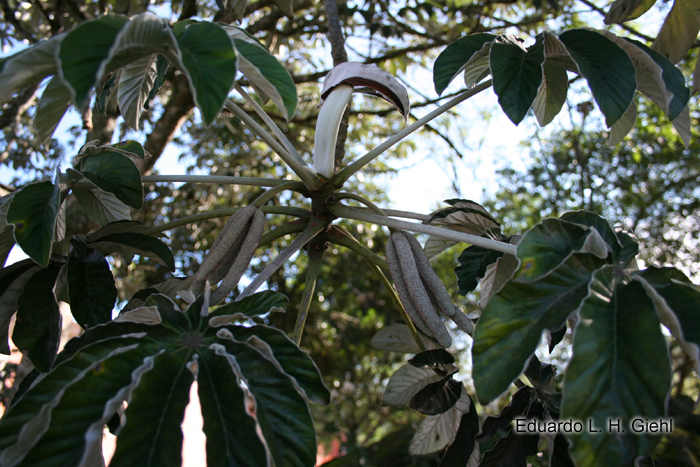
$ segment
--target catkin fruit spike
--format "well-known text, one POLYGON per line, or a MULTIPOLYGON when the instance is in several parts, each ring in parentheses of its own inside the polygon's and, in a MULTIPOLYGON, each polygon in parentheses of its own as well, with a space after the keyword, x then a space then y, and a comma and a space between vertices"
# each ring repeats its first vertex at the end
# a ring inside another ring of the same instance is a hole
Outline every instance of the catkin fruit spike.
POLYGON ((469 335, 473 337, 474 328, 474 324, 462 311, 455 307, 454 309, 455 313, 451 318, 452 320, 458 327, 460 329, 469 335))
POLYGON ((415 259, 413 253, 406 237, 400 232, 393 232, 391 235, 398 258, 401 270, 401 275, 405 281, 411 298, 421 316, 440 345, 444 347, 449 347, 452 343, 451 338, 444 324, 438 315, 427 292, 417 268, 415 259))
POLYGON ((386 244, 386 258, 390 273, 401 302, 408 316, 419 329, 428 336, 432 337, 433 335, 414 305, 403 277, 402 276, 400 265, 393 241, 389 238, 386 244))
POLYGON ((225 261, 228 254, 238 238, 249 224, 249 221, 258 208, 251 204, 240 209, 234 214, 231 217, 218 236, 204 261, 195 275, 195 283, 203 283, 221 263, 225 261))
POLYGON ((218 289, 210 295, 210 304, 214 305, 224 300, 238 283, 240 279, 247 269, 257 247, 263 231, 265 216, 261 210, 256 210, 250 223, 250 227, 231 266, 218 289))
POLYGON ((452 300, 444 285, 433 269, 422 247, 412 234, 402 231, 410 247, 414 257, 419 274, 424 283, 433 295, 440 311, 447 317, 451 317, 455 314, 454 307, 452 300))

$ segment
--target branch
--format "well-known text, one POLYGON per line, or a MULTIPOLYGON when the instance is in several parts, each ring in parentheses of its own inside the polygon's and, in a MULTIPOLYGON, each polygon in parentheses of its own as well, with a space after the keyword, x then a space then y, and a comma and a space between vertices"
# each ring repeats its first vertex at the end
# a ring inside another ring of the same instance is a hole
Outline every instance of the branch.
POLYGON ((246 177, 223 176, 201 175, 146 175, 142 177, 142 182, 147 183, 176 182, 214 184, 226 184, 265 187, 272 187, 281 185, 289 181, 270 178, 246 177))
MULTIPOLYGON (((648 42, 654 42, 654 38, 643 34, 639 32, 627 25, 622 23, 615 23, 620 27, 630 33, 648 42)), ((607 16, 607 13, 602 9, 588 0, 578 0, 603 16, 607 16)))
POLYGON ((325 243, 317 244, 309 244, 308 253, 308 262, 304 293, 300 304, 294 329, 292 335, 292 340, 298 345, 300 345, 301 339, 315 289, 318 278, 322 268, 322 260, 325 250, 325 243))
POLYGON ((371 213, 340 204, 328 206, 328 210, 337 216, 386 226, 392 228, 412 231, 422 233, 449 240, 467 243, 489 249, 503 252, 508 254, 515 255, 517 250, 516 246, 482 237, 452 230, 421 224, 404 221, 371 213))

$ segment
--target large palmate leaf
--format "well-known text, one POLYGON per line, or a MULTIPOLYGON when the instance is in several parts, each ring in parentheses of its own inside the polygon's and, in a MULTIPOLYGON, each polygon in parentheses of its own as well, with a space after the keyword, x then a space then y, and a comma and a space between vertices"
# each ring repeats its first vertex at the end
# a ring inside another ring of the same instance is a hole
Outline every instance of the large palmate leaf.
POLYGON ((46 86, 38 103, 36 109, 36 116, 34 123, 40 141, 47 150, 54 132, 71 103, 71 96, 70 91, 59 78, 53 77, 46 86))
POLYGON ((58 52, 58 57, 60 61, 59 71, 60 75, 70 89, 73 100, 78 108, 82 108, 87 102, 91 90, 100 77, 104 66, 103 63, 107 57, 120 30, 128 20, 125 16, 115 15, 106 15, 94 20, 86 22, 78 26, 68 33, 61 43, 58 52))
POLYGON ((596 230, 605 243, 605 247, 610 251, 613 262, 622 268, 626 268, 630 267, 630 263, 639 252, 639 245, 633 238, 621 231, 615 231, 610 225, 607 220, 597 214, 585 211, 573 211, 561 215, 561 220, 589 227, 596 230))
POLYGON ((222 108, 227 97, 233 86, 236 73, 236 54, 231 40, 226 33, 220 26, 210 23, 195 23, 187 26, 181 36, 177 38, 181 54, 177 57, 180 68, 187 75, 195 102, 202 114, 202 119, 207 125, 211 124, 222 108))
POLYGON ((490 55, 490 67, 493 78, 493 87, 498 97, 499 104, 511 121, 517 125, 522 121, 533 104, 543 80, 543 64, 545 60, 545 54, 544 35, 539 35, 535 44, 527 48, 517 43, 502 43, 497 41, 492 45, 490 55))
MULTIPOLYGON (((139 465, 165 467, 181 466, 182 438, 181 425, 192 382, 198 378, 204 430, 207 435, 207 466, 256 466, 282 465, 310 467, 315 463, 316 441, 307 403, 295 388, 294 381, 320 380, 320 375, 308 375, 309 368, 290 363, 289 341, 283 344, 286 349, 276 349, 277 338, 267 340, 269 354, 262 353, 253 345, 237 340, 232 333, 238 326, 209 327, 205 309, 202 315, 202 300, 197 301, 184 313, 164 295, 149 296, 141 308, 121 314, 118 319, 88 329, 78 338, 69 341, 52 370, 24 394, 0 421, 0 462, 4 465, 39 465, 69 467, 85 465, 84 461, 101 438, 104 426, 126 402, 128 406, 120 425, 112 426, 117 435, 117 447, 110 465, 116 467, 139 465)), ((249 323, 240 331, 254 333, 249 323)), ((269 329, 258 334, 271 335, 269 329)), ((296 348, 297 357, 304 352, 296 348)))
POLYGON ((578 312, 580 318, 573 337, 573 356, 565 375, 562 406, 562 419, 588 420, 602 432, 585 432, 567 435, 574 443, 570 453, 578 466, 609 466, 632 465, 637 457, 647 454, 658 441, 661 435, 647 433, 633 433, 630 424, 634 419, 660 420, 666 412, 664 407, 671 385, 671 365, 666 343, 660 328, 659 318, 641 283, 635 281, 627 282, 615 272, 614 266, 609 265, 595 272, 589 287, 589 293, 578 312), (611 422, 619 422, 618 427, 625 431, 617 433, 611 422))
POLYGON ((59 186, 47 181, 43 181, 26 186, 14 194, 8 210, 6 219, 9 224, 14 224, 14 235, 17 242, 26 254, 42 266, 48 265, 51 253, 61 197, 59 186))
POLYGON ((597 32, 583 29, 567 30, 558 37, 565 46, 570 56, 576 64, 578 71, 587 81, 594 98, 605 117, 607 126, 611 127, 627 110, 633 100, 636 87, 635 70, 631 60, 624 50, 613 42, 597 32))
POLYGON ((222 26, 232 40, 237 52, 237 67, 244 74, 264 102, 270 98, 288 121, 293 116, 297 103, 296 87, 289 73, 279 61, 255 38, 242 29, 228 25, 222 26))
POLYGON ((474 34, 459 39, 445 48, 437 58, 433 67, 433 79, 436 92, 441 95, 453 79, 469 65, 473 56, 484 48, 486 44, 493 42, 497 36, 490 34, 474 34))
POLYGON ((143 189, 139 170, 131 160, 126 156, 117 152, 101 152, 95 155, 82 158, 78 165, 78 171, 89 180, 103 190, 112 194, 125 204, 136 209, 140 209, 143 202, 143 189))

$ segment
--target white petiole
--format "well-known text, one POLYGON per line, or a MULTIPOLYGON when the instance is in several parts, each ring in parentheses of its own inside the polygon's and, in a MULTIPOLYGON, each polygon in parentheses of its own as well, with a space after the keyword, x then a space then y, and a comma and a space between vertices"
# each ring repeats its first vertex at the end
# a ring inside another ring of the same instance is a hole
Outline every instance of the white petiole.
POLYGON ((319 113, 315 132, 314 149, 313 168, 316 173, 326 178, 330 178, 334 175, 335 149, 340 123, 344 112, 352 96, 354 86, 347 84, 340 84, 334 88, 326 98, 319 113))

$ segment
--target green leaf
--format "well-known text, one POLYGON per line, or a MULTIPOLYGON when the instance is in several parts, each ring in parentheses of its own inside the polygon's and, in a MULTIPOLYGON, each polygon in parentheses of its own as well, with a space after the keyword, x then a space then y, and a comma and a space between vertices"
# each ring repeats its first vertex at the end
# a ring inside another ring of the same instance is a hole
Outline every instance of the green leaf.
POLYGON ((474 34, 459 39, 451 44, 442 51, 436 60, 433 67, 433 81, 437 94, 441 95, 455 77, 468 66, 473 55, 480 51, 489 43, 495 40, 497 36, 490 34, 474 34))
POLYGON ((44 147, 48 149, 50 144, 51 138, 57 127, 71 104, 72 97, 69 90, 60 79, 53 77, 46 86, 38 103, 36 109, 36 116, 34 120, 34 124, 36 128, 39 140, 44 147))
POLYGON ((284 312, 288 303, 288 298, 280 293, 269 290, 251 295, 244 298, 219 307, 209 314, 209 318, 232 315, 241 315, 247 317, 255 317, 264 315, 270 312, 284 312))
POLYGON ((210 23, 198 23, 189 25, 178 39, 179 46, 181 53, 181 69, 187 75, 195 101, 202 114, 202 118, 207 125, 211 124, 223 106, 228 95, 233 86, 236 73, 236 55, 231 40, 226 33, 220 26, 210 23))
POLYGON ((256 433, 256 418, 246 409, 247 395, 239 385, 236 370, 227 356, 219 354, 207 349, 202 351, 202 358, 199 363, 198 390, 203 420, 203 430, 206 436, 207 467, 227 467, 233 465, 245 467, 258 467, 267 465, 267 458, 265 446, 256 433))
POLYGON ((427 385, 413 396, 409 402, 409 407, 425 415, 438 415, 444 413, 454 406, 463 393, 463 384, 453 379, 452 374, 438 381, 427 385))
POLYGON ((526 49, 522 46, 510 43, 501 43, 497 41, 492 45, 490 55, 490 66, 493 79, 493 87, 502 109, 513 123, 517 125, 522 121, 533 104, 543 81, 543 65, 545 58, 544 35, 538 35, 536 43, 526 49))
POLYGON ((604 264, 603 260, 591 254, 576 253, 545 276, 533 282, 517 282, 517 276, 505 285, 498 294, 493 296, 484 310, 475 328, 472 351, 474 384, 480 401, 487 403, 496 398, 507 389, 511 382, 521 374, 538 345, 544 330, 556 331, 565 323, 569 315, 577 309, 588 292, 588 283, 593 272, 604 264))
MULTIPOLYGON (((119 353, 92 365, 87 374, 71 384, 67 393, 51 401, 58 404, 50 412, 50 420, 46 420, 45 433, 30 450, 19 465, 25 467, 36 465, 48 467, 66 467, 79 466, 83 457, 93 444, 102 441, 104 426, 133 390, 152 367, 152 357, 148 356, 141 348, 126 348, 119 353)), ((142 439, 145 432, 140 432, 142 439)))
POLYGON ((221 25, 232 40, 237 53, 237 67, 246 77, 264 102, 269 98, 283 114, 288 122, 294 114, 297 103, 297 96, 296 87, 290 74, 280 62, 254 37, 249 34, 243 29, 228 25, 221 25))
MULTIPOLYGON (((597 229, 587 227, 570 222, 570 218, 565 220, 551 219, 546 219, 526 232, 517 247, 517 255, 520 261, 520 267, 516 273, 514 280, 521 282, 528 282, 540 279, 555 269, 574 253, 590 253, 603 259, 607 257, 609 247, 597 229)), ((613 233, 613 240, 617 241, 613 233)))
POLYGON ((488 265, 480 281, 479 302, 479 306, 482 310, 487 306, 488 302, 493 295, 501 290, 501 289, 513 276, 518 269, 519 265, 519 261, 517 256, 506 254, 501 256, 494 262, 488 265))
POLYGON ((11 250, 15 243, 13 232, 14 230, 14 226, 7 223, 7 213, 11 201, 15 194, 13 193, 0 197, 0 268, 4 266, 11 250))
MULTIPOLYGON (((370 344, 376 349, 394 352, 417 354, 421 351, 408 327, 404 324, 393 324, 379 330, 373 337, 370 344)), ((434 349, 438 347, 437 343, 420 334, 420 336, 425 349, 434 349)))
POLYGON ((46 372, 50 370, 58 351, 61 333, 61 316, 53 290, 61 267, 58 263, 51 263, 47 268, 37 272, 28 280, 21 295, 18 300, 18 308, 15 326, 12 335, 12 339, 15 344, 30 360, 39 371, 46 372))
POLYGON ((684 58, 697 39, 698 33, 700 30, 700 0, 675 0, 672 8, 666 17, 662 27, 653 43, 652 48, 667 58, 673 63, 677 63, 684 58))
POLYGON ((55 55, 64 36, 59 35, 28 48, 6 58, 0 65, 0 104, 5 104, 16 94, 30 85, 39 83, 43 79, 56 73, 57 67, 55 55))
POLYGON ((605 24, 621 23, 635 19, 639 17, 649 10, 656 2, 656 0, 615 0, 610 7, 606 16, 605 17, 605 24))
POLYGON ((614 231, 607 220, 597 214, 585 211, 574 211, 563 214, 560 219, 569 222, 593 228, 598 232, 612 254, 612 258, 620 267, 624 268, 628 267, 629 262, 636 256, 639 250, 639 246, 637 242, 628 235, 620 231, 614 231))
POLYGON ((120 69, 114 71, 102 86, 97 98, 96 97, 95 105, 98 111, 103 114, 114 113, 118 111, 117 89, 116 87, 121 77, 122 70, 120 69))
POLYGON ((44 267, 48 265, 51 253, 59 207, 61 200, 59 185, 54 186, 49 180, 28 185, 15 193, 7 213, 7 222, 15 225, 14 234, 16 241, 26 254, 44 267))
POLYGON ((189 399, 190 388, 195 376, 186 366, 192 357, 191 351, 182 351, 178 353, 165 352, 155 357, 152 369, 143 375, 125 412, 126 420, 125 428, 131 425, 130 429, 122 429, 117 439, 117 445, 110 466, 178 467, 182 465, 182 449, 183 435, 181 425, 189 399))
POLYGON ((482 247, 474 246, 470 246, 463 251, 458 258, 459 266, 454 270, 457 276, 459 288, 458 293, 465 296, 477 287, 479 279, 484 277, 488 266, 496 262, 504 253, 482 247))
POLYGON ((116 152, 101 152, 101 153, 81 159, 79 165, 79 172, 100 188, 115 195, 122 202, 135 209, 140 209, 143 202, 143 191, 140 172, 133 162, 128 157, 116 152))
POLYGON ((648 454, 661 436, 647 433, 630 433, 629 424, 635 418, 658 420, 665 415, 665 402, 671 386, 671 367, 666 342, 661 332, 659 319, 642 285, 635 281, 626 283, 614 273, 614 266, 609 265, 594 273, 587 296, 579 312, 580 319, 573 335, 573 356, 565 375, 562 406, 562 418, 591 421, 602 433, 569 434, 568 438, 574 442, 570 452, 577 465, 618 466, 632 462, 636 457, 648 454), (609 422, 618 420, 625 433, 610 432, 609 422))
POLYGON ((160 240, 154 237, 148 235, 135 232, 124 232, 116 234, 104 236, 94 240, 88 237, 88 246, 96 249, 107 255, 115 252, 119 254, 123 257, 128 258, 133 255, 138 255, 153 259, 165 265, 171 270, 175 269, 174 258, 169 248, 160 240))
POLYGON ((290 339, 282 332, 274 328, 261 325, 251 327, 233 326, 228 328, 239 342, 247 342, 262 351, 259 347, 248 340, 253 336, 257 337, 267 344, 274 360, 279 364, 284 373, 293 378, 311 401, 325 405, 331 402, 331 394, 322 379, 318 368, 309 355, 303 351, 290 339))
POLYGON ((126 220, 131 220, 130 208, 114 195, 100 188, 83 176, 80 172, 67 169, 67 172, 80 180, 77 184, 73 186, 71 190, 82 210, 96 223, 103 226, 114 222, 126 220))
POLYGON ((543 74, 542 83, 538 90, 537 95, 533 103, 533 111, 541 127, 548 125, 560 111, 566 101, 568 90, 568 76, 565 68, 550 58, 551 51, 562 45, 555 36, 550 33, 544 32, 545 61, 543 67, 543 74))
POLYGON ((0 269, 0 353, 10 355, 11 351, 8 342, 10 321, 12 317, 18 309, 18 299, 22 294, 28 280, 37 272, 42 269, 33 261, 28 259, 16 263, 4 268, 0 269))
POLYGON ((91 327, 109 321, 112 316, 112 310, 116 301, 118 294, 109 265, 102 253, 96 250, 91 250, 85 255, 81 255, 74 250, 69 258, 67 268, 69 292, 71 311, 77 322, 84 328, 91 327))
POLYGON ((170 65, 170 61, 164 56, 159 54, 157 58, 156 65, 156 77, 154 83, 152 87, 145 105, 145 108, 150 108, 150 104, 167 80, 167 72, 170 65))
POLYGON ((629 107, 633 99, 637 86, 634 67, 630 58, 619 46, 599 33, 582 29, 574 29, 563 32, 559 38, 576 64, 579 72, 586 79, 594 97, 606 120, 606 124, 609 128, 622 117, 629 107))
MULTIPOLYGON (((294 467, 306 467, 314 465, 316 457, 316 437, 308 407, 304 399, 295 389, 289 378, 277 370, 274 364, 263 358, 259 352, 249 345, 235 342, 224 338, 225 352, 233 356, 243 375, 243 380, 255 399, 256 417, 271 453, 275 465, 294 467)), ((218 334, 223 337, 222 329, 218 334)), ((220 346, 217 351, 223 352, 220 346)))
POLYGON ((498 434, 502 429, 510 429, 514 420, 525 415, 533 400, 536 395, 535 389, 527 386, 520 389, 512 396, 508 405, 502 409, 500 414, 496 416, 489 416, 485 419, 480 433, 476 440, 481 443, 488 441, 498 434))
POLYGON ((121 141, 112 145, 108 145, 107 147, 111 147, 125 155, 138 158, 139 159, 145 159, 146 155, 146 152, 141 143, 131 140, 124 140, 126 141, 121 141))
MULTIPOLYGON (((0 462, 9 466, 9 458, 22 453, 21 445, 25 445, 24 451, 32 446, 45 431, 48 426, 48 419, 42 417, 51 416, 51 409, 58 404, 66 389, 79 381, 103 370, 102 362, 116 355, 118 360, 126 351, 136 348, 139 342, 138 338, 132 337, 95 342, 83 347, 81 352, 59 364, 34 385, 18 400, 0 421, 0 462)), ((77 418, 82 413, 74 413, 77 418)))
POLYGON ((641 282, 654 304, 662 324, 668 328, 684 350, 696 362, 696 368, 700 369, 700 313, 698 312, 700 304, 700 288, 690 282, 686 276, 675 268, 662 268, 651 267, 640 272, 635 278, 641 282))
POLYGON ((77 108, 81 109, 86 105, 89 97, 90 91, 101 76, 104 61, 108 56, 116 38, 120 30, 128 20, 125 16, 111 15, 106 15, 97 19, 86 22, 78 26, 68 33, 61 43, 58 53, 61 76, 68 86, 77 108))
POLYGON ((610 134, 606 144, 611 147, 616 145, 624 139, 635 126, 637 117, 637 106, 635 101, 633 100, 630 106, 623 116, 610 128, 610 134))

